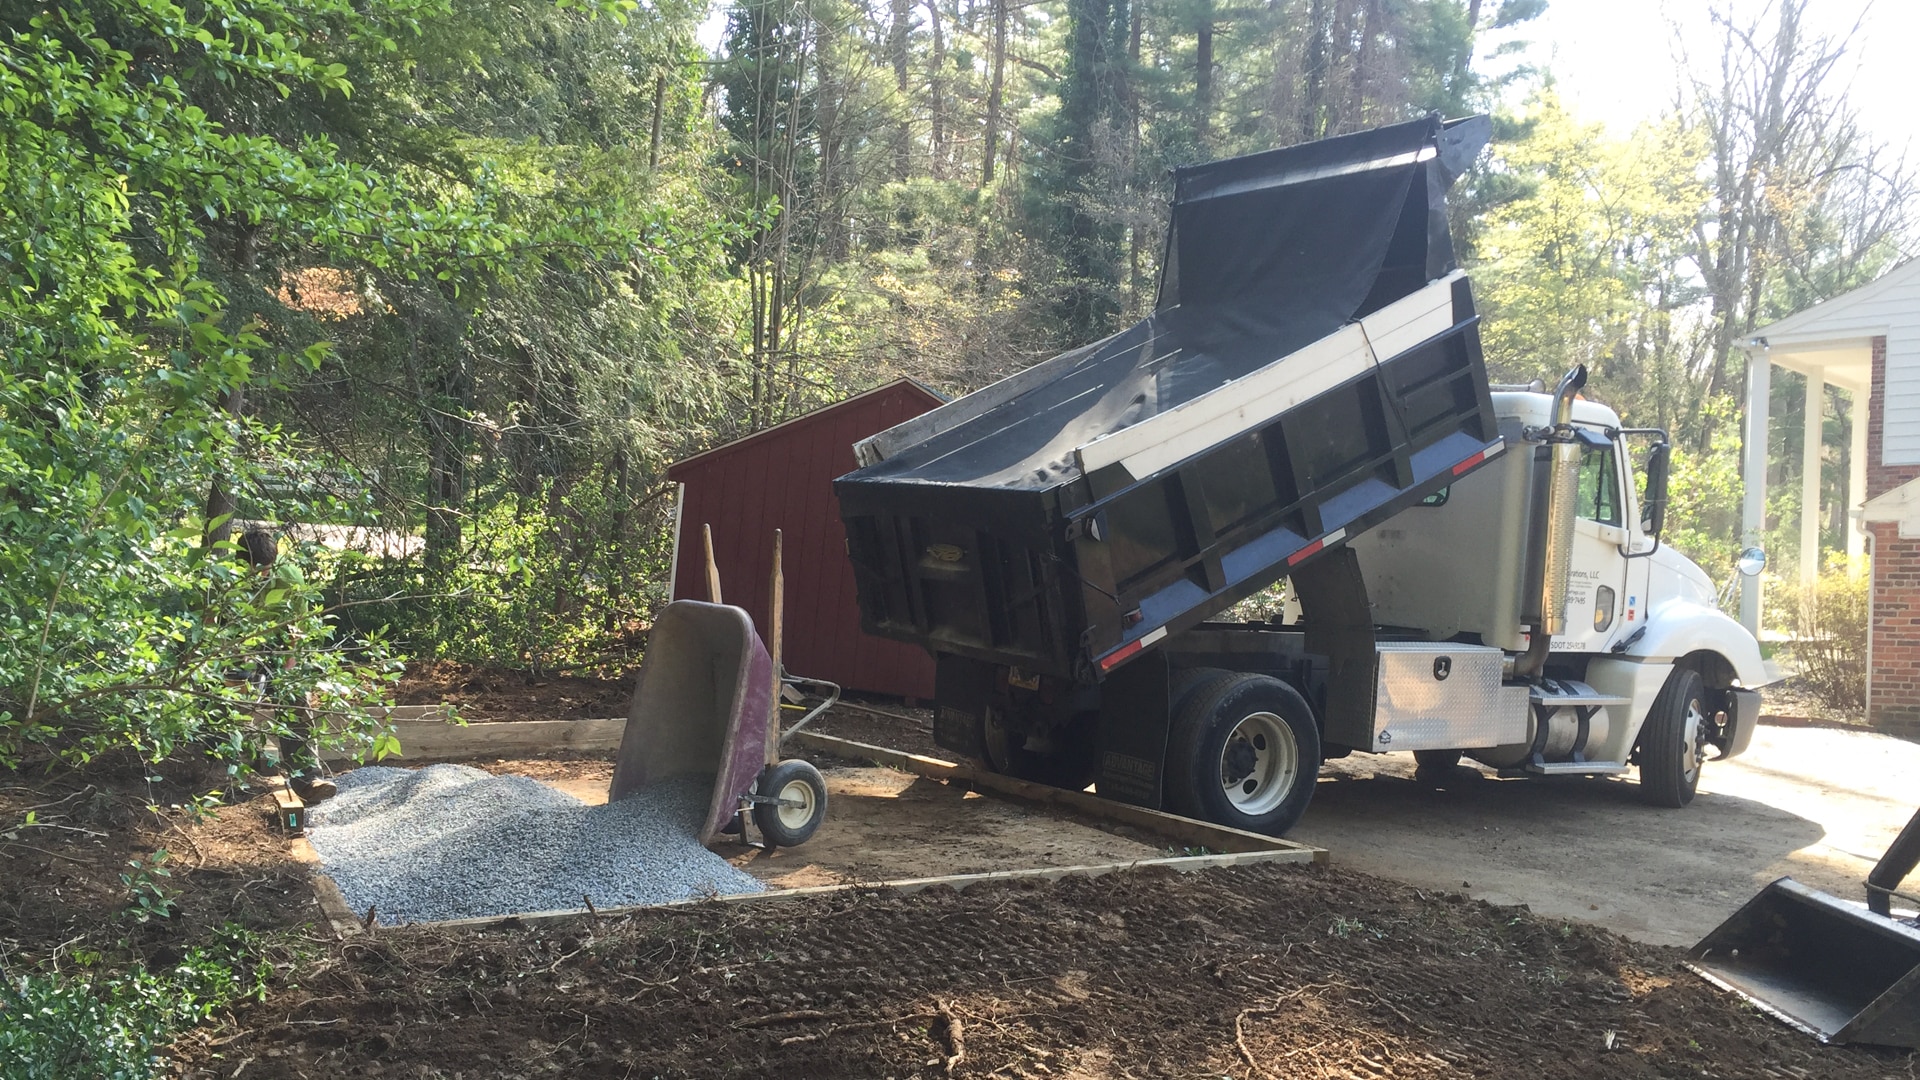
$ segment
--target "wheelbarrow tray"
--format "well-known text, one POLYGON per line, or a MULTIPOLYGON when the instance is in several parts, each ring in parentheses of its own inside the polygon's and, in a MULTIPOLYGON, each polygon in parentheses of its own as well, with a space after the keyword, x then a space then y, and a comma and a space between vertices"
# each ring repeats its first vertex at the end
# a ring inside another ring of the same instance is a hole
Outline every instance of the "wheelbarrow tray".
POLYGON ((697 830, 701 843, 711 843, 737 813, 740 797, 750 792, 767 762, 773 679, 771 659, 746 611, 733 606, 681 599, 664 607, 650 632, 609 792, 609 800, 618 800, 670 780, 686 777, 708 778, 712 783, 712 797, 697 830))
POLYGON ((1904 921, 1881 915, 1784 877, 1773 882, 1690 950, 1687 966, 1710 981, 1736 993, 1767 1012, 1825 1042, 1920 1047, 1920 931, 1904 921))

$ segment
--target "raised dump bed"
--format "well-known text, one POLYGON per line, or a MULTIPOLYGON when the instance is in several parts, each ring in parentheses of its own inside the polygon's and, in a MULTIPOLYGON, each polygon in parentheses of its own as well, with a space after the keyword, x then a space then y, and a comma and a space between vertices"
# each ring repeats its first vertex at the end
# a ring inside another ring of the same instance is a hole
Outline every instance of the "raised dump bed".
POLYGON ((867 631, 1027 672, 1093 682, 1159 639, 1194 625, 1275 581, 1320 552, 1442 487, 1499 449, 1469 285, 1454 266, 1441 197, 1488 138, 1485 118, 1447 123, 1431 119, 1177 171, 1165 271, 1155 313, 1116 336, 1055 358, 867 440, 855 448, 864 467, 836 481, 867 631))

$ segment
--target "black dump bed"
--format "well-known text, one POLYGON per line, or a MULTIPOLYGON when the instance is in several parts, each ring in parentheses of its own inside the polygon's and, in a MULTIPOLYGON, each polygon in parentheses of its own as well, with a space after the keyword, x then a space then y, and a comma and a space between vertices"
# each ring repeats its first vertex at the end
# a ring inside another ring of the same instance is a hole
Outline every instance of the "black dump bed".
POLYGON ((1278 580, 1300 563, 1445 485, 1498 448, 1468 282, 1455 268, 1443 195, 1488 139, 1485 117, 1444 123, 1434 118, 1176 171, 1167 253, 1156 311, 1124 332, 1043 363, 871 438, 855 448, 864 467, 835 481, 867 631, 1033 672, 1095 680, 1134 654, 1278 580))

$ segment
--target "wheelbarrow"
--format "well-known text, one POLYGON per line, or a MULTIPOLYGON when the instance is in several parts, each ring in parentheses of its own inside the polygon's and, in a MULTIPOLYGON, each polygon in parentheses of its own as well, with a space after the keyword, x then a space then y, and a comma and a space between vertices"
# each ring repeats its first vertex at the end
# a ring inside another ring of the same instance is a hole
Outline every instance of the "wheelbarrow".
POLYGON ((746 610, 728 605, 681 599, 665 606, 650 633, 609 792, 612 802, 672 780, 693 777, 712 780, 712 795, 697 832, 703 845, 731 832, 746 840, 749 820, 767 847, 795 847, 814 835, 827 811, 827 790, 820 772, 806 760, 779 760, 772 661, 746 610))
POLYGON ((1869 875, 1865 905, 1843 900, 1784 877, 1773 882, 1690 950, 1687 966, 1713 983, 1740 995, 1766 1012, 1824 1042, 1920 1048, 1920 931, 1912 918, 1896 917, 1890 905, 1899 887, 1920 860, 1920 813, 1915 814, 1869 875))

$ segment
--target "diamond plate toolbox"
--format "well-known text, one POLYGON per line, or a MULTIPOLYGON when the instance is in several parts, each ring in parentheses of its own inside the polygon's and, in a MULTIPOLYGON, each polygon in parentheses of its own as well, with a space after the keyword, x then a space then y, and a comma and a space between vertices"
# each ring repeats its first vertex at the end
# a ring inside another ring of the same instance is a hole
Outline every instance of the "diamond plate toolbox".
POLYGON ((1527 736, 1527 695, 1525 687, 1504 687, 1501 680, 1504 652, 1496 648, 1453 643, 1378 643, 1371 749, 1378 751, 1481 748, 1524 742, 1527 736))

